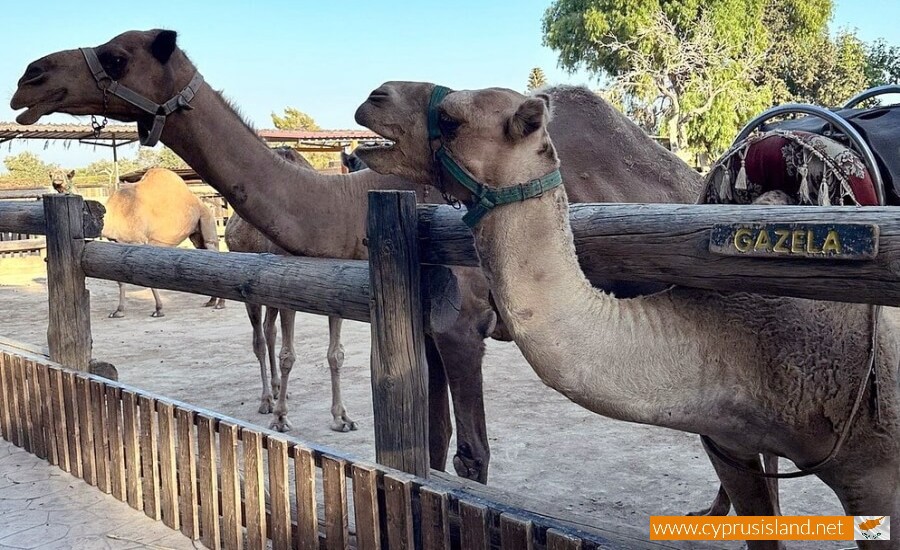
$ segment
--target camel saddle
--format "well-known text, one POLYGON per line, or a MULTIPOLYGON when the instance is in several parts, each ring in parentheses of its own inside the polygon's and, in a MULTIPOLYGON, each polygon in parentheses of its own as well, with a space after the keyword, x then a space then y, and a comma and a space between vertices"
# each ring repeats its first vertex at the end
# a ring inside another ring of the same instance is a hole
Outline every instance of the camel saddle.
MULTIPOLYGON (((864 109, 856 108, 832 110, 834 113, 849 123, 866 142, 874 154, 885 188, 885 202, 890 205, 900 205, 900 105, 891 105, 864 109)), ((760 130, 802 131, 825 136, 845 145, 849 144, 847 137, 827 122, 815 116, 807 116, 796 119, 763 125, 760 130)))

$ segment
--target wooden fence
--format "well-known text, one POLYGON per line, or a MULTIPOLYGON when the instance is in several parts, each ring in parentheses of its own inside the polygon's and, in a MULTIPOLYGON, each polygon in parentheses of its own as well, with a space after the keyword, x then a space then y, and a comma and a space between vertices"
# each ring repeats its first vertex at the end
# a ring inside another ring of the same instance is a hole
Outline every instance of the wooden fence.
MULTIPOLYGON (((470 233, 461 222, 461 213, 448 207, 417 206, 410 192, 370 192, 368 231, 369 262, 347 261, 133 246, 92 241, 102 227, 99 210, 76 195, 51 195, 38 204, 0 202, 0 230, 47 234, 50 357, 56 364, 8 352, 0 365, 0 433, 171 526, 178 526, 210 548, 247 546, 255 549, 271 541, 274 547, 333 548, 357 547, 568 548, 615 547, 614 539, 541 503, 528 510, 508 504, 525 500, 482 488, 475 490, 428 471, 428 407, 423 316, 429 296, 419 278, 446 265, 478 265, 470 233), (234 299, 372 323, 372 382, 377 466, 184 404, 85 374, 91 364, 89 297, 83 281, 87 276, 234 299)), ((720 290, 748 290, 788 296, 900 305, 900 225, 894 208, 824 208, 664 205, 574 205, 571 220, 582 265, 589 276, 667 282, 720 290), (797 258, 779 260, 715 255, 709 251, 710 232, 716 223, 779 224, 785 221, 872 224, 880 239, 877 257, 863 261, 797 258)), ((650 546, 631 539, 627 547, 650 546)))
MULTIPOLYGON (((46 240, 43 236, 14 231, 0 231, 0 261, 19 258, 41 257, 46 249, 46 240)), ((43 195, 54 190, 47 188, 23 189, 0 190, 0 200, 9 201, 36 201, 43 195)))

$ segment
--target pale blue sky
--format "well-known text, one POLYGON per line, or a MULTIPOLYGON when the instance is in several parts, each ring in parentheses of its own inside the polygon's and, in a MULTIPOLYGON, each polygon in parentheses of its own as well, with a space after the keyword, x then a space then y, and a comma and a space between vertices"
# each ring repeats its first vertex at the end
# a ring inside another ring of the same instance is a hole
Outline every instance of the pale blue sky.
MULTIPOLYGON (((556 54, 541 45, 541 17, 551 0, 456 0, 452 2, 296 1, 247 2, 221 1, 214 3, 158 0, 136 4, 80 0, 76 2, 45 0, 36 14, 29 2, 4 3, 1 9, 4 30, 0 48, 0 121, 13 121, 15 114, 7 104, 27 63, 52 51, 102 43, 128 29, 169 28, 179 31, 179 42, 213 86, 226 92, 258 128, 271 127, 269 113, 292 105, 312 115, 325 128, 355 128, 352 113, 374 87, 387 80, 421 80, 437 82, 456 88, 500 86, 523 90, 530 68, 541 66, 551 83, 593 84, 585 73, 567 74, 557 68, 556 54)), ((900 1, 838 0, 832 28, 855 27, 864 41, 881 37, 900 45, 900 1)), ((0 157, 31 149, 49 161, 76 167, 109 155, 108 150, 79 145, 32 143, 17 141, 1 145, 0 157)), ((55 115, 43 121, 74 122, 73 116, 55 115)), ((123 154, 134 155, 133 148, 123 154)))

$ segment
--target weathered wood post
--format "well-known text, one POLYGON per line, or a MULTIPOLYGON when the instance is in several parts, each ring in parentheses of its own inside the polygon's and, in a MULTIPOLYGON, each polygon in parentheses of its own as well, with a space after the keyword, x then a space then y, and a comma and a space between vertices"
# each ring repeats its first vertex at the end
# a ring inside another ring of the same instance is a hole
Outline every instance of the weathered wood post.
POLYGON ((369 193, 368 222, 368 240, 371 289, 371 320, 372 342, 371 362, 376 453, 376 460, 381 464, 427 478, 429 468, 427 366, 425 356, 420 287, 420 266, 418 257, 416 199, 413 192, 373 191, 369 193))
POLYGON ((81 196, 68 194, 44 195, 43 201, 47 240, 47 262, 49 305, 48 341, 51 359, 71 368, 87 372, 91 356, 92 338, 91 334, 89 293, 85 286, 85 275, 82 268, 81 259, 85 239, 84 220, 85 204, 81 196))

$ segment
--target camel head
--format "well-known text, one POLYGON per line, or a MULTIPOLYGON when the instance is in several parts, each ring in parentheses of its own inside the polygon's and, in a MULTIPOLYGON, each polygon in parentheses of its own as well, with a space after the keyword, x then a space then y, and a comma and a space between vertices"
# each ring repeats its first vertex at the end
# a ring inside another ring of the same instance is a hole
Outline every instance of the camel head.
MULTIPOLYGON (((30 63, 18 83, 18 87, 10 102, 11 109, 27 109, 18 115, 17 122, 28 125, 36 122, 44 115, 56 112, 78 115, 103 115, 125 122, 137 122, 146 128, 152 123, 152 116, 111 93, 105 94, 99 87, 81 50, 73 49, 53 53, 30 63), (108 103, 104 106, 104 95, 108 103)), ((176 47, 176 32, 167 30, 129 31, 119 35, 108 42, 94 48, 99 63, 111 79, 156 103, 164 103, 185 86, 192 78, 196 70, 181 50, 176 47)))
POLYGON ((54 169, 49 171, 49 176, 52 188, 59 193, 65 193, 70 191, 72 186, 72 181, 75 175, 75 170, 71 170, 67 173, 64 169, 54 169))
POLYGON ((447 169, 436 162, 434 152, 441 147, 468 173, 487 187, 501 187, 525 182, 553 171, 557 168, 558 161, 547 131, 550 98, 545 95, 528 97, 509 89, 493 88, 479 90, 451 91, 435 105, 431 95, 436 86, 427 83, 389 82, 376 89, 355 113, 356 121, 393 142, 393 146, 359 147, 356 151, 361 160, 376 172, 393 174, 423 184, 439 182, 443 189, 468 205, 472 204, 473 194, 447 173, 447 169), (439 138, 430 141, 428 129, 429 103, 435 108, 433 118, 440 134, 439 138))

